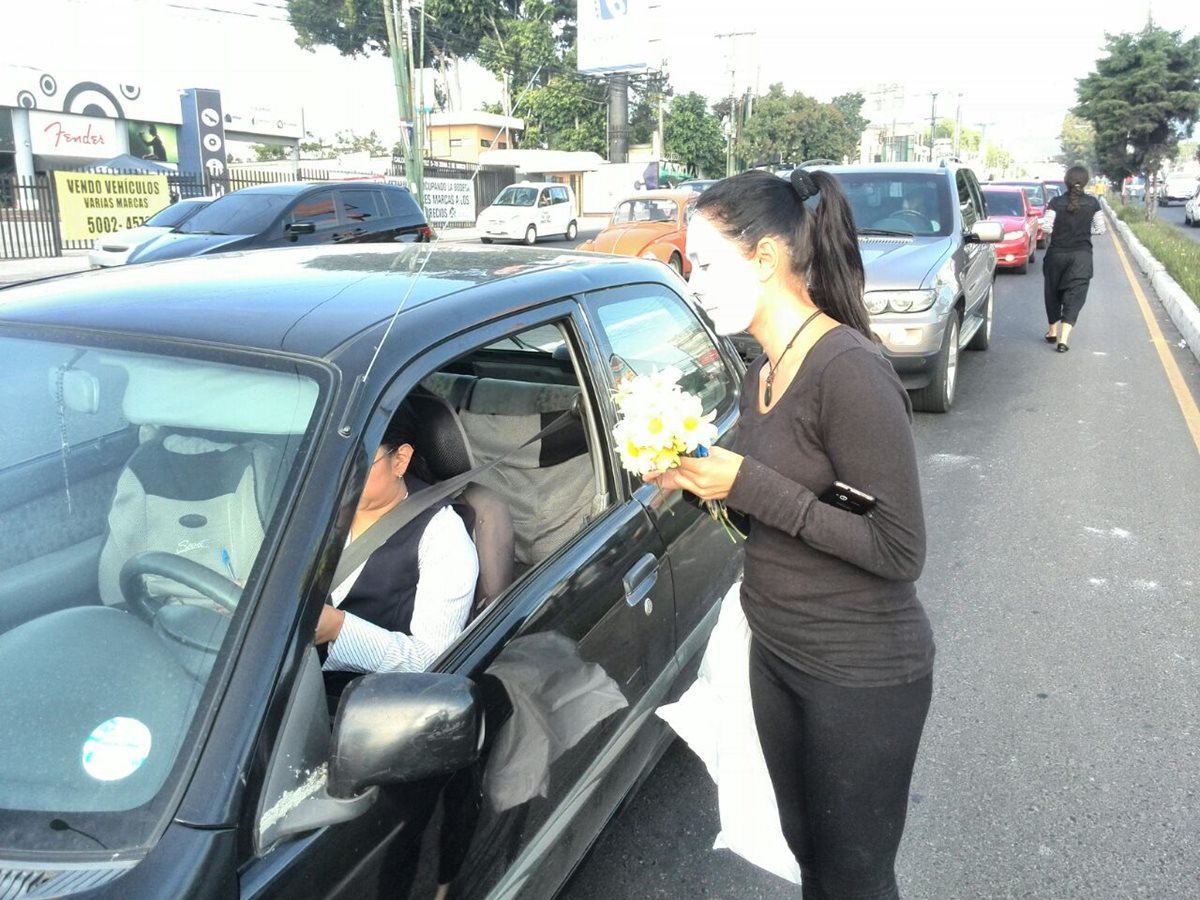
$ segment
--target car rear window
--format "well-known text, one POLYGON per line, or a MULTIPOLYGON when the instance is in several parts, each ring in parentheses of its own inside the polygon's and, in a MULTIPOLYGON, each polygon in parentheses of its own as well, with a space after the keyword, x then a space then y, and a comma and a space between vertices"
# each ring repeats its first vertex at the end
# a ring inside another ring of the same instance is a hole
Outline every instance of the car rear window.
POLYGON ((424 221, 424 217, 411 194, 407 191, 397 187, 382 192, 385 197, 388 209, 392 217, 421 221, 424 221))

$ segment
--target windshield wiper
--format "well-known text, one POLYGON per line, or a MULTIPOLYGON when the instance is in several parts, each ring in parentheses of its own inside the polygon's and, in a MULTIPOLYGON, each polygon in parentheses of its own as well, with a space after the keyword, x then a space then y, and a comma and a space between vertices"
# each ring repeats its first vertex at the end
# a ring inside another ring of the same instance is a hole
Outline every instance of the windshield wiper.
POLYGON ((912 232, 872 228, 859 228, 856 233, 860 235, 879 236, 913 237, 914 233, 912 232))
POLYGON ((198 230, 196 231, 182 231, 178 233, 200 235, 221 236, 228 236, 228 233, 210 230, 198 230))

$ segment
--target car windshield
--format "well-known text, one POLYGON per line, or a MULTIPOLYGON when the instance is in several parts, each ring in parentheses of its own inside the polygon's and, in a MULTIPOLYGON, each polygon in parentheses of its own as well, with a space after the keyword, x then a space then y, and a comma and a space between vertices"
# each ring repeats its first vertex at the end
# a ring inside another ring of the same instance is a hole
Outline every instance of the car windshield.
POLYGON ((675 201, 666 199, 631 199, 622 202, 618 205, 612 216, 611 224, 624 224, 638 222, 676 222, 678 215, 678 205, 675 201))
POLYGON ((219 198, 186 221, 176 229, 179 233, 200 234, 251 235, 260 233, 268 227, 293 198, 289 194, 241 193, 236 192, 219 198))
POLYGON ((1037 207, 1044 207, 1047 201, 1046 195, 1043 186, 1039 185, 1021 185, 1030 204, 1037 207))
POLYGON ((248 611, 264 561, 260 550, 303 447, 311 443, 320 376, 294 360, 226 353, 220 362, 172 352, 162 355, 122 349, 111 336, 90 345, 47 342, 0 334, 0 415, 13 424, 0 441, 0 705, 6 733, 0 745, 0 855, 23 856, 127 851, 146 846, 173 809, 169 806, 210 705, 209 677, 248 611))
POLYGON ((952 218, 947 180, 943 177, 931 174, 880 171, 876 172, 831 172, 841 184, 853 211, 856 227, 860 230, 869 229, 907 233, 916 236, 944 236, 950 233, 952 218))
POLYGON ((148 218, 144 224, 151 227, 161 227, 174 228, 195 214, 208 205, 210 201, 184 201, 169 206, 148 218))
POLYGON ((983 194, 986 202, 987 210, 990 215, 997 215, 1021 217, 1025 216, 1025 210, 1019 193, 1014 191, 1001 191, 984 189, 983 194))
POLYGON ((534 205, 537 199, 538 189, 531 187, 510 187, 504 189, 501 193, 493 202, 492 206, 510 206, 529 207, 534 205))

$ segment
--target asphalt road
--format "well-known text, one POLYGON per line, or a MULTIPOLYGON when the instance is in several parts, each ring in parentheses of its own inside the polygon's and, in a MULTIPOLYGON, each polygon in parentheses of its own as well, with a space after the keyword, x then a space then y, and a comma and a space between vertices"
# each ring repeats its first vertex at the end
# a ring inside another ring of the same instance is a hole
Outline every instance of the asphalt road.
POLYGON ((1196 241, 1200 242, 1200 227, 1189 227, 1184 224, 1184 206, 1180 204, 1175 204, 1169 207, 1158 207, 1157 214, 1160 220, 1174 225, 1184 234, 1196 241))
MULTIPOLYGON (((1107 236, 1097 240, 1096 277, 1069 354, 1057 354, 1043 340, 1041 263, 1026 276, 1000 275, 992 350, 962 355, 958 403, 948 416, 918 414, 915 424, 929 537, 929 557, 919 587, 938 641, 934 699, 912 788, 909 821, 896 868, 907 900, 1186 898, 1200 897, 1200 607, 1197 603, 1200 459, 1112 243, 1107 236)), ((710 850, 719 829, 715 789, 695 757, 677 741, 642 790, 614 822, 564 893, 567 900, 666 898, 799 898, 800 891, 724 850, 710 850)), ((1150 294, 1152 308, 1192 395, 1200 398, 1200 368, 1150 294)))

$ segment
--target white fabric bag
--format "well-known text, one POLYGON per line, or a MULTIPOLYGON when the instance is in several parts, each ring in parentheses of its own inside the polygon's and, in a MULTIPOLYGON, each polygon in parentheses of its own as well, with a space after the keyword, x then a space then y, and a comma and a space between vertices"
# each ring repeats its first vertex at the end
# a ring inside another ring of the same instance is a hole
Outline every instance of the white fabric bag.
POLYGON ((659 708, 657 712, 703 761, 717 786, 721 828, 713 849, 728 848, 753 864, 798 885, 801 879, 799 867, 783 836, 775 796, 758 737, 752 708, 749 681, 749 652, 751 635, 740 601, 740 581, 727 591, 694 683, 677 702, 659 708))

